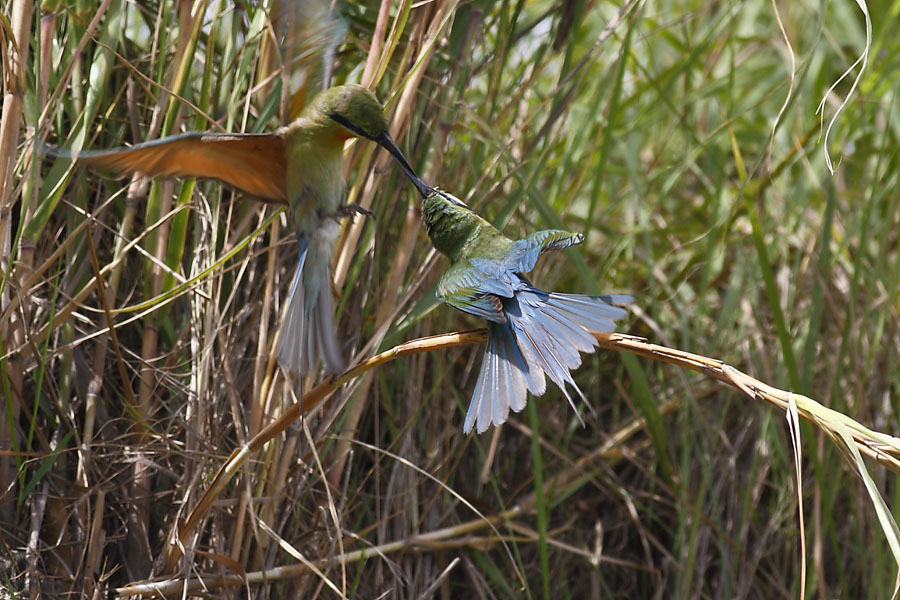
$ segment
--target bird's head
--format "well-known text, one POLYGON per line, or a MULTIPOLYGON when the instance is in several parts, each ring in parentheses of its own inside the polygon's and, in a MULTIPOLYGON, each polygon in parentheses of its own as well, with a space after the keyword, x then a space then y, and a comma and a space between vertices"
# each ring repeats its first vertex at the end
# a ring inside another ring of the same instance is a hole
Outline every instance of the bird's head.
POLYGON ((381 104, 370 90, 362 86, 353 84, 333 87, 323 91, 313 100, 313 110, 320 115, 324 116, 340 125, 342 129, 339 133, 346 138, 357 136, 377 141, 378 137, 388 131, 388 123, 381 104))
POLYGON ((432 193, 432 189, 419 178, 388 132, 388 123, 381 104, 370 90, 362 86, 353 84, 334 87, 320 93, 313 101, 315 111, 339 125, 343 134, 346 138, 354 136, 362 137, 374 141, 386 149, 397 162, 406 175, 415 186, 423 198, 432 193))

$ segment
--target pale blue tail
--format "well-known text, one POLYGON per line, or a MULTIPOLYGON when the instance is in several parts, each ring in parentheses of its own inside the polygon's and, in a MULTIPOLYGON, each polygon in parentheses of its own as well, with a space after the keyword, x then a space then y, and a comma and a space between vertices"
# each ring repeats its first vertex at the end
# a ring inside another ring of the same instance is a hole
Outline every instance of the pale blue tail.
POLYGON ((503 298, 503 311, 506 317, 506 323, 489 322, 489 338, 482 366, 464 424, 464 432, 469 433, 474 426, 479 435, 492 425, 499 425, 507 420, 510 408, 516 413, 524 408, 528 390, 537 397, 546 390, 545 374, 561 389, 574 409, 574 404, 565 386, 568 382, 583 399, 584 397, 569 373, 581 364, 581 353, 592 353, 598 344, 592 333, 612 332, 616 321, 628 313, 617 305, 634 303, 633 297, 621 295, 593 296, 545 292, 529 286, 509 298, 503 298))
POLYGON ((334 306, 331 287, 330 248, 311 248, 307 238, 300 238, 299 265, 287 301, 287 305, 278 338, 276 351, 280 363, 288 370, 302 376, 317 369, 317 361, 321 360, 324 371, 329 374, 341 372, 345 363, 341 353, 334 321, 334 306))

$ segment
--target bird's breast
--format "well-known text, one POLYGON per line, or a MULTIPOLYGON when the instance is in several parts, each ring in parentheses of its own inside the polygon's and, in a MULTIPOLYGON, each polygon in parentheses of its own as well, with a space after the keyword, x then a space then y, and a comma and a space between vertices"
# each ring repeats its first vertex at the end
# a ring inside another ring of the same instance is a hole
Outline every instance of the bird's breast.
POLYGON ((289 147, 286 180, 286 186, 295 224, 299 231, 310 231, 318 227, 322 214, 333 213, 344 203, 345 185, 343 176, 342 149, 331 144, 317 144, 310 140, 303 142, 289 143, 289 147))

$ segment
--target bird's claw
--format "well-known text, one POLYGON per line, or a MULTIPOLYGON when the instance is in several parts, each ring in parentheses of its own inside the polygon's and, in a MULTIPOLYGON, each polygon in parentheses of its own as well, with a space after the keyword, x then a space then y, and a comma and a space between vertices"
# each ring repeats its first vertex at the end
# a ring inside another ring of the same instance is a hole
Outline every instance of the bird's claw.
POLYGON ((344 206, 348 211, 350 217, 354 214, 360 214, 368 218, 375 218, 375 213, 369 210, 364 208, 359 205, 354 203, 354 204, 344 206))
POLYGON ((343 205, 333 212, 321 213, 322 218, 328 217, 338 219, 348 217, 352 218, 359 214, 367 217, 374 218, 374 213, 354 203, 354 204, 343 205))

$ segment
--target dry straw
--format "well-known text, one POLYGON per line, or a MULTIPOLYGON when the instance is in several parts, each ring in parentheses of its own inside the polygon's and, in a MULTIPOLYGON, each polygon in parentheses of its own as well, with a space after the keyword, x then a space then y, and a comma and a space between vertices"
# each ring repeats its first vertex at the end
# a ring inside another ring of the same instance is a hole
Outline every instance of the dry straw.
MULTIPOLYGON (((719 360, 651 343, 643 338, 620 334, 596 334, 599 346, 611 350, 626 352, 700 372, 715 380, 735 388, 752 400, 767 402, 788 415, 790 409, 829 435, 847 455, 849 464, 865 480, 872 480, 860 454, 870 457, 894 472, 900 473, 900 439, 870 430, 856 421, 809 398, 773 387, 719 360)), ((236 449, 217 473, 184 522, 171 532, 167 562, 170 573, 186 548, 193 548, 199 528, 219 496, 232 478, 253 455, 328 398, 340 387, 391 361, 416 354, 487 341, 486 329, 427 337, 407 342, 370 358, 359 365, 318 384, 240 449, 236 449)), ((471 537, 472 532, 510 522, 535 511, 536 499, 532 492, 517 500, 512 508, 494 515, 373 547, 275 569, 225 576, 210 574, 188 581, 178 578, 129 585, 118 590, 120 594, 138 596, 173 593, 299 577, 306 572, 335 564, 346 565, 374 556, 383 556, 394 552, 412 550, 420 551, 465 546, 479 547, 503 541, 503 536, 471 537)), ((598 459, 613 460, 618 457, 617 446, 640 431, 645 423, 635 422, 613 435, 608 443, 545 483, 545 489, 563 489, 575 479, 583 475, 586 465, 598 459)), ((896 534, 890 545, 899 547, 900 538, 890 513, 886 512, 888 529, 896 534)), ((866 485, 879 513, 884 502, 876 488, 866 485)), ((347 439, 374 452, 382 451, 375 447, 347 439)), ((795 451, 799 453, 800 444, 795 444, 795 451)), ((664 407, 662 413, 674 407, 664 407)))

